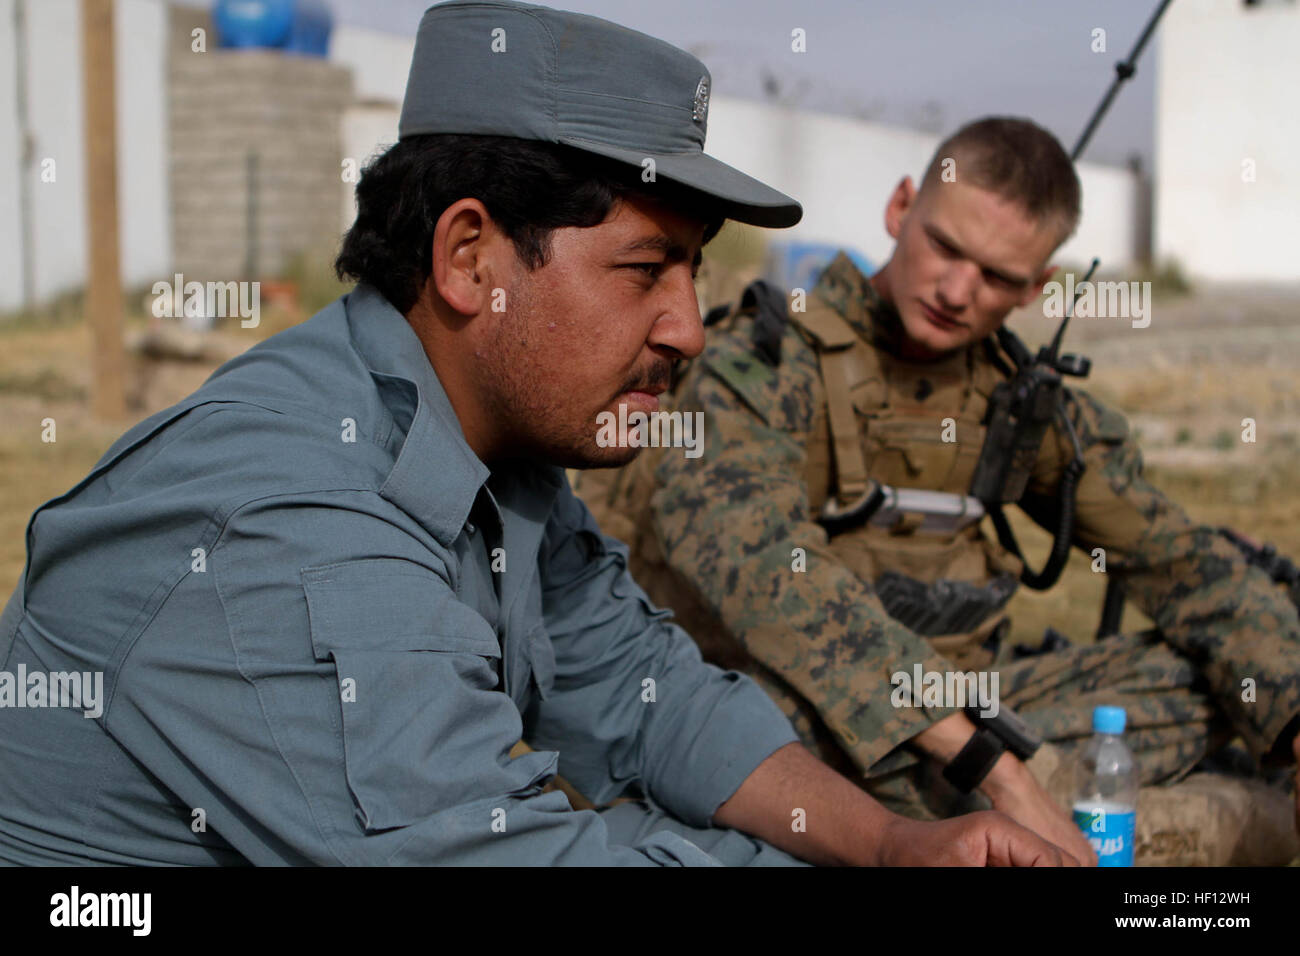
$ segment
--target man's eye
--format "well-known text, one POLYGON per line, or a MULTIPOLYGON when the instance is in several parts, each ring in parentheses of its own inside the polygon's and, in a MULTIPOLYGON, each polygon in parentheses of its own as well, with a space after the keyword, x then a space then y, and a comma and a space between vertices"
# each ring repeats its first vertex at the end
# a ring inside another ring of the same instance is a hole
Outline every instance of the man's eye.
POLYGON ((624 267, 636 270, 642 272, 651 278, 658 278, 663 267, 663 263, 657 262, 646 262, 642 263, 627 263, 624 267))
POLYGON ((946 255, 950 255, 955 253, 955 249, 953 247, 933 236, 930 236, 932 244, 941 252, 946 255))

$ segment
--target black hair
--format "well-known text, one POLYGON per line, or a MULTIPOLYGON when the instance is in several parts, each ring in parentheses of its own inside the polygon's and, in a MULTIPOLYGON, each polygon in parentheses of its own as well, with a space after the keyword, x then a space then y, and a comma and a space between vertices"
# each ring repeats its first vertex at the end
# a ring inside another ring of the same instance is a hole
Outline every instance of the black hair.
POLYGON ((464 198, 478 198, 512 242, 519 257, 531 271, 549 261, 551 233, 558 227, 592 227, 605 219, 616 201, 632 195, 667 202, 708 224, 703 239, 707 243, 721 227, 723 218, 704 196, 668 182, 642 183, 640 167, 619 163, 570 147, 537 141, 486 135, 437 134, 412 136, 399 141, 367 166, 356 188, 358 215, 345 236, 334 266, 340 281, 350 277, 373 285, 403 314, 412 308, 430 274, 433 234, 438 218, 453 203, 464 198))

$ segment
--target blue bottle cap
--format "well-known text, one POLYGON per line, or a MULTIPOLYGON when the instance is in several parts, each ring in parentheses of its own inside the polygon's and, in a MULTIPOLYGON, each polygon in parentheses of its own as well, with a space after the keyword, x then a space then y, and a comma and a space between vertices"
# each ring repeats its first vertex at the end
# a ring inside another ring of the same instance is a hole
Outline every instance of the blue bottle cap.
POLYGON ((1092 723, 1094 732, 1108 734, 1121 734, 1124 730, 1126 723, 1126 712, 1124 708, 1115 706, 1098 706, 1094 708, 1092 723))

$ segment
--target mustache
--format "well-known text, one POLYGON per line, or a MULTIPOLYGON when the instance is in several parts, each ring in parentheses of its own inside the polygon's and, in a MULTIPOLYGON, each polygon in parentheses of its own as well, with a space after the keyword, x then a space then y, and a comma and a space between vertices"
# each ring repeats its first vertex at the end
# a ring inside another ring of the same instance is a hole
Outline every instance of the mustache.
POLYGON ((666 359, 660 359, 646 369, 639 371, 627 379, 619 389, 618 395, 630 391, 638 391, 665 390, 670 386, 672 377, 672 364, 666 359))

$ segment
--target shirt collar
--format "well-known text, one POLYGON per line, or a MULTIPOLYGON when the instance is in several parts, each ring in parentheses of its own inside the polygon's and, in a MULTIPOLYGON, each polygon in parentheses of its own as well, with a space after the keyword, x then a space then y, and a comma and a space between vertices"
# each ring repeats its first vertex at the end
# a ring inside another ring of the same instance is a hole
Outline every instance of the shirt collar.
POLYGON ((415 389, 416 405, 400 453, 379 494, 415 518, 445 546, 449 546, 463 530, 474 501, 491 472, 467 444, 460 423, 417 335, 406 320, 374 287, 362 282, 344 300, 353 344, 372 374, 409 383, 415 389))
POLYGON ((813 290, 829 304, 869 343, 897 356, 902 339, 902 322, 894 306, 880 297, 868 279, 844 252, 839 252, 823 272, 813 290))
POLYGON ((562 469, 548 465, 518 463, 490 470, 469 447, 454 409, 413 328, 375 287, 362 283, 344 299, 353 345, 373 375, 409 383, 416 392, 416 408, 396 462, 379 493, 417 520, 445 546, 450 546, 463 530, 480 491, 507 535, 540 536, 556 494, 565 481, 562 469), (494 476, 492 488, 486 487, 489 476, 494 476))

